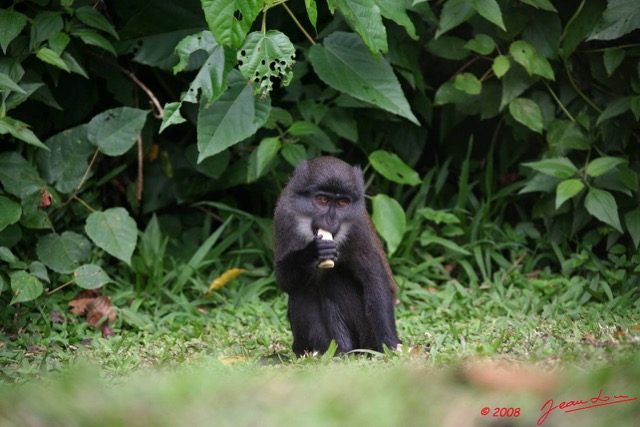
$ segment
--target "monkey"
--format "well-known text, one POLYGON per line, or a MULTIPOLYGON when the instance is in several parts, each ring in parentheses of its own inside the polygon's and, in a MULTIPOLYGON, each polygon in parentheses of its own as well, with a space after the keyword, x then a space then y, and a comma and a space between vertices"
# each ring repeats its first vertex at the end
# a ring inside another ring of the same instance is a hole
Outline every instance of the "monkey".
POLYGON ((274 214, 275 275, 277 284, 288 296, 288 317, 293 337, 293 352, 297 355, 326 352, 332 340, 336 341, 338 354, 358 349, 367 349, 382 352, 385 346, 394 351, 400 343, 396 330, 395 313, 395 302, 397 287, 380 240, 374 229, 365 204, 365 186, 362 170, 334 157, 319 157, 312 160, 300 162, 278 199, 274 214), (333 261, 333 268, 317 268, 325 260, 333 261), (331 234, 332 240, 322 234, 331 234))

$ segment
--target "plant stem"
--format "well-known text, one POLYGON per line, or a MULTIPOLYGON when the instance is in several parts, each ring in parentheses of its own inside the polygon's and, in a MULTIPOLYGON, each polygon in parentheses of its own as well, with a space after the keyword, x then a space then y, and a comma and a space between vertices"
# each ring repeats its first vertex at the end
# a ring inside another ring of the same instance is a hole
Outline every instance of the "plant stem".
POLYGON ((312 37, 308 34, 304 28, 290 9, 284 2, 280 3, 285 9, 295 23, 312 45, 316 45, 316 43, 312 37))
POLYGON ((575 123, 577 121, 576 120, 566 108, 561 101, 557 96, 549 84, 543 79, 542 80, 543 82, 549 92, 558 105, 571 121, 575 123))

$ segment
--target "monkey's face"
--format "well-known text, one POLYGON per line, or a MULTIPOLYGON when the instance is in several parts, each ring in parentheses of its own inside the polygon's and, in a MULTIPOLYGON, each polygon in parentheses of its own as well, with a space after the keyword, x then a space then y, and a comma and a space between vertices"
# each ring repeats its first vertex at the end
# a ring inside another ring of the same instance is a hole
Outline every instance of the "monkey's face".
POLYGON ((365 215, 364 196, 364 182, 361 170, 337 159, 325 157, 302 163, 295 172, 291 182, 295 203, 298 223, 296 229, 307 240, 312 239, 320 228, 331 232, 337 243, 343 242, 347 235, 351 224, 359 220, 365 215))

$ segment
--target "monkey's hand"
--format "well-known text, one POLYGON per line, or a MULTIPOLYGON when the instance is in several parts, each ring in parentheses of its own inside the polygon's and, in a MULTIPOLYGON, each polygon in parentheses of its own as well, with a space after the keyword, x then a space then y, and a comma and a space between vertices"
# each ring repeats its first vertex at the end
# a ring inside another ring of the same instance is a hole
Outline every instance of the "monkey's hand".
POLYGON ((337 261, 338 256, 337 249, 336 241, 323 239, 323 235, 315 235, 315 242, 318 255, 317 261, 319 262, 327 260, 337 261))

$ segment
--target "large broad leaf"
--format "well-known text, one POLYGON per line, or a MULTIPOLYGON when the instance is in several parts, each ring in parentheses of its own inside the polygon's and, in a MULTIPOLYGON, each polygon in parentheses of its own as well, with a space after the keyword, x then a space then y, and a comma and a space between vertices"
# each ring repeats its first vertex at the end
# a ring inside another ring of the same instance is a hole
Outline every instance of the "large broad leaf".
POLYGON ((371 52, 375 54, 379 52, 387 52, 388 48, 385 27, 382 21, 381 11, 374 0, 334 0, 335 4, 353 30, 357 32, 371 52))
POLYGON ((295 62, 295 48, 287 36, 279 31, 272 30, 265 33, 259 31, 250 33, 237 54, 239 69, 245 78, 256 87, 255 91, 265 96, 272 90, 274 81, 280 80, 282 86, 288 86, 293 76, 292 67, 295 62))
POLYGON ((573 177, 578 171, 575 165, 567 157, 560 157, 558 158, 552 158, 534 162, 524 163, 523 166, 529 167, 545 174, 559 178, 566 179, 573 177))
POLYGON ((132 254, 135 248, 137 239, 137 227, 135 222, 124 208, 112 208, 102 212, 94 212, 90 214, 86 221, 85 230, 87 234, 96 245, 111 255, 129 264, 130 264, 132 254))
POLYGON ((13 10, 5 9, 0 9, 0 46, 4 54, 10 42, 18 36, 27 23, 27 16, 13 10))
POLYGON ((14 295, 10 303, 10 304, 14 304, 33 300, 42 294, 43 290, 44 290, 41 282, 35 277, 25 271, 18 271, 10 274, 11 285, 14 295))
POLYGON ((94 289, 99 288, 112 281, 100 266, 90 264, 86 264, 77 268, 74 272, 75 283, 79 286, 85 289, 94 289))
POLYGON ((369 160, 374 169, 388 179, 399 184, 407 184, 413 186, 417 185, 421 183, 418 173, 411 168, 404 162, 396 154, 387 152, 382 150, 374 151, 369 157, 369 160))
POLYGON ((585 199, 585 207, 589 213, 601 221, 613 227, 621 233, 623 232, 619 218, 617 204, 612 194, 607 191, 596 188, 591 188, 588 193, 585 199))
POLYGON ((616 39, 639 28, 640 28, 640 8, 637 0, 609 0, 607 8, 601 18, 593 32, 589 35, 588 40, 611 40, 616 39))
POLYGON ((16 196, 22 199, 28 196, 39 192, 45 184, 34 167, 18 153, 14 152, 9 152, 5 153, 0 153, 0 183, 2 183, 4 191, 8 193, 16 196))
POLYGON ((196 51, 204 51, 208 56, 190 85, 188 89, 182 96, 182 101, 196 103, 200 92, 208 104, 216 100, 226 89, 227 83, 226 78, 233 65, 231 62, 232 59, 224 47, 217 43, 210 31, 205 31, 186 37, 176 46, 176 52, 180 60, 173 68, 174 73, 182 71, 188 66, 189 59, 196 51))
POLYGON ((263 5, 263 0, 201 0, 202 7, 208 26, 218 43, 238 47, 242 44, 254 21, 258 15, 263 5))
POLYGON ((381 57, 375 60, 357 35, 351 33, 335 32, 326 38, 323 45, 314 45, 310 51, 309 58, 315 71, 323 81, 334 88, 346 93, 357 99, 371 103, 381 108, 406 118, 414 123, 420 125, 418 121, 412 112, 399 83, 391 67, 385 58, 381 57))
POLYGON ((119 107, 103 112, 96 116, 89 122, 87 131, 89 140, 104 154, 111 156, 118 156, 124 154, 133 146, 140 134, 145 122, 149 111, 126 107, 119 107))
POLYGON ((509 110, 513 118, 535 132, 542 133, 543 127, 544 127, 542 113, 537 103, 531 99, 525 98, 516 98, 509 103, 509 110))
POLYGON ((214 155, 239 142, 251 136, 266 122, 270 108, 270 101, 268 97, 263 99, 253 94, 253 90, 237 72, 232 72, 229 77, 230 87, 221 97, 208 107, 201 103, 198 115, 197 134, 199 155, 198 162, 206 158, 214 155))
POLYGON ((567 200, 574 197, 578 194, 583 190, 585 186, 583 182, 578 179, 569 179, 561 182, 558 186, 556 190, 556 199, 555 203, 556 209, 559 209, 562 204, 567 200))
POLYGON ((89 256, 91 248, 90 242, 83 236, 77 233, 70 231, 66 231, 59 235, 52 233, 40 237, 36 245, 36 252, 38 259, 51 269, 59 273, 71 273, 89 256))
POLYGON ((0 196, 0 231, 4 230, 7 226, 16 223, 20 218, 22 214, 22 210, 20 204, 4 196, 0 196))
POLYGON ((394 199, 384 194, 380 194, 372 197, 372 220, 378 232, 386 243, 390 256, 396 251, 403 238, 406 228, 406 216, 402 206, 394 199))
MULTIPOLYGON (((95 147, 89 142, 87 131, 87 125, 82 125, 64 131, 48 139, 46 142, 51 151, 39 151, 37 154, 37 161, 43 177, 49 184, 55 184, 55 188, 62 193, 67 194, 71 193, 76 190, 87 172, 88 164, 88 157, 95 151, 95 147)), ((92 175, 90 170, 87 176, 92 175)))

